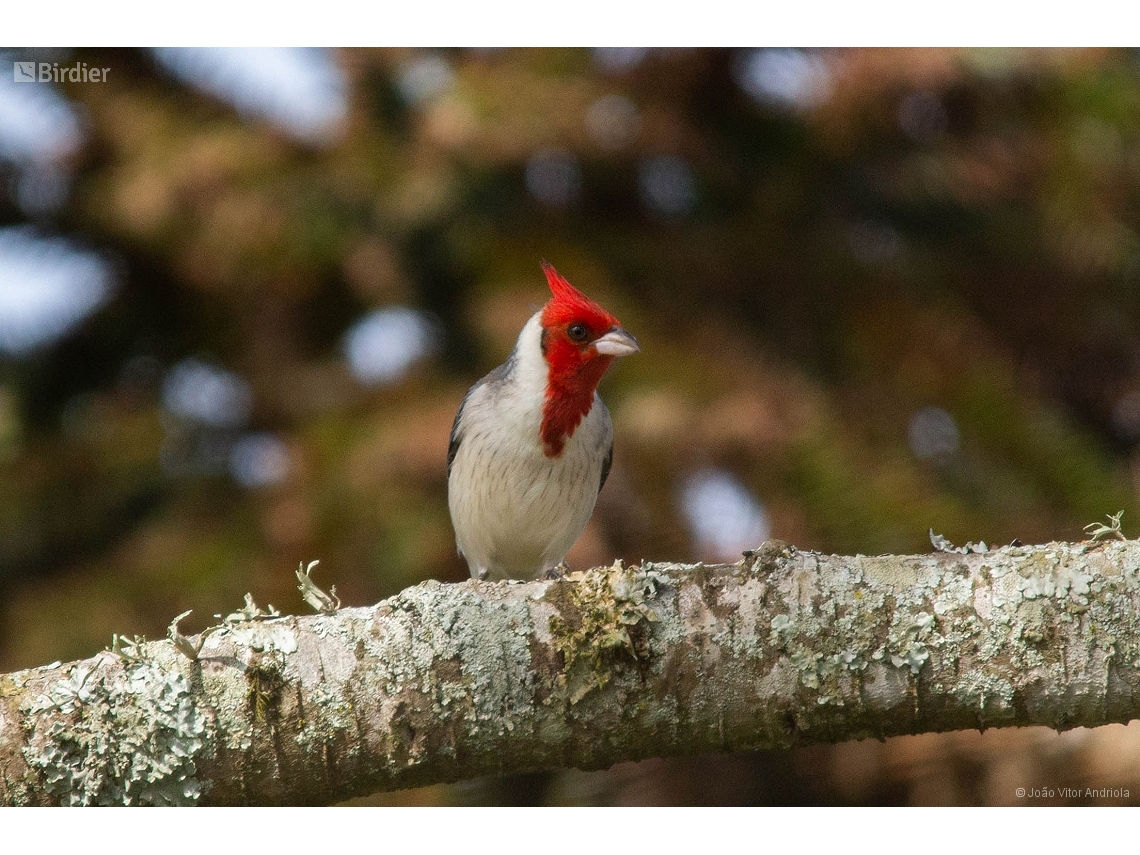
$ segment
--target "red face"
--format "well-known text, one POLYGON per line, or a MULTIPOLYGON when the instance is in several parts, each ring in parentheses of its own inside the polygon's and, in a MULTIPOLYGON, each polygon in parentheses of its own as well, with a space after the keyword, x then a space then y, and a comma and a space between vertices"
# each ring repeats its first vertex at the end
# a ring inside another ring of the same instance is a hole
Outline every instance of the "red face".
POLYGON ((543 266, 553 297, 543 309, 542 317, 544 354, 552 373, 568 379, 592 361, 603 360, 602 374, 612 359, 594 349, 594 342, 620 325, 616 318, 576 289, 550 265, 544 261, 543 266))
POLYGON ((556 457, 581 420, 590 410, 598 384, 616 355, 599 351, 599 339, 618 333, 633 341, 621 328, 616 318, 576 289, 550 265, 544 262, 543 266, 553 297, 544 308, 541 316, 543 353, 549 367, 546 398, 541 434, 547 456, 556 457))

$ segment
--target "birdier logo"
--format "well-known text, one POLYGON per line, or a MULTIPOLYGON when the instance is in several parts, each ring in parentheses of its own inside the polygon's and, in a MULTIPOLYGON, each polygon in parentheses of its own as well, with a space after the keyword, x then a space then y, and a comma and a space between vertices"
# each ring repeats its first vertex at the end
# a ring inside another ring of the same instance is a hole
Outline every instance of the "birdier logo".
POLYGON ((70 66, 61 66, 57 63, 26 61, 14 61, 13 66, 13 82, 94 83, 107 83, 109 68, 90 67, 83 61, 70 66))

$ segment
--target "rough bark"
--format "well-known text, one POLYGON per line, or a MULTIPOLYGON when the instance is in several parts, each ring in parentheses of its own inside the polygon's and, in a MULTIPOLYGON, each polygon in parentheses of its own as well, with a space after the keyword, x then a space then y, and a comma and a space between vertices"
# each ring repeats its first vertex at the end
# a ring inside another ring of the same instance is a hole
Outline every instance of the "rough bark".
POLYGON ((1006 547, 984 553, 846 557, 808 553, 772 541, 737 565, 617 565, 558 580, 518 583, 421 584, 371 608, 231 624, 207 637, 196 661, 165 640, 76 662, 27 670, 0 677, 0 804, 96 803, 326 804, 355 795, 484 775, 561 767, 602 768, 622 760, 994 726, 1046 725, 1058 729, 1129 721, 1140 705, 1140 541, 1006 547))

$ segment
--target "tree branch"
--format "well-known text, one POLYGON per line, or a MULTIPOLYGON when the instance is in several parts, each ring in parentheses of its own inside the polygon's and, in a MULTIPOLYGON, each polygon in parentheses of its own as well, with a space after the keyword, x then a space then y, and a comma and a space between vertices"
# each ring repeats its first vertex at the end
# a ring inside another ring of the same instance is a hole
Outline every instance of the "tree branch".
POLYGON ((980 553, 845 557, 807 553, 772 541, 737 565, 614 565, 552 582, 421 584, 373 607, 228 624, 204 639, 125 644, 87 660, 0 676, 0 804, 137 803, 270 804, 330 803, 360 794, 484 775, 563 767, 601 768, 623 760, 995 726, 1045 725, 1059 729, 1129 721, 1140 709, 1140 541, 1012 547, 980 553))

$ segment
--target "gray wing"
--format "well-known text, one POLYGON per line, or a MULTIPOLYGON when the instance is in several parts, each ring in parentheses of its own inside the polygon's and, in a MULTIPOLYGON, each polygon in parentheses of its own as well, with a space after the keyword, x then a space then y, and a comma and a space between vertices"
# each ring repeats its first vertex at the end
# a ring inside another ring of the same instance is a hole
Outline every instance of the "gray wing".
POLYGON ((494 369, 473 385, 466 393, 457 412, 450 434, 447 458, 447 475, 449 479, 454 460, 462 441, 463 436, 462 421, 465 407, 475 391, 485 385, 498 385, 506 381, 514 369, 516 358, 515 351, 512 351, 506 362, 494 369))
POLYGON ((594 406, 600 412, 602 433, 601 443, 604 443, 605 453, 602 463, 598 489, 599 493, 604 486, 612 467, 614 439, 612 424, 608 409, 600 397, 595 392, 594 406))
POLYGON ((450 474, 455 457, 461 443, 462 436, 460 426, 464 406, 470 396, 470 390, 465 396, 456 415, 449 437, 449 443, 447 457, 447 477, 450 478, 450 474))

